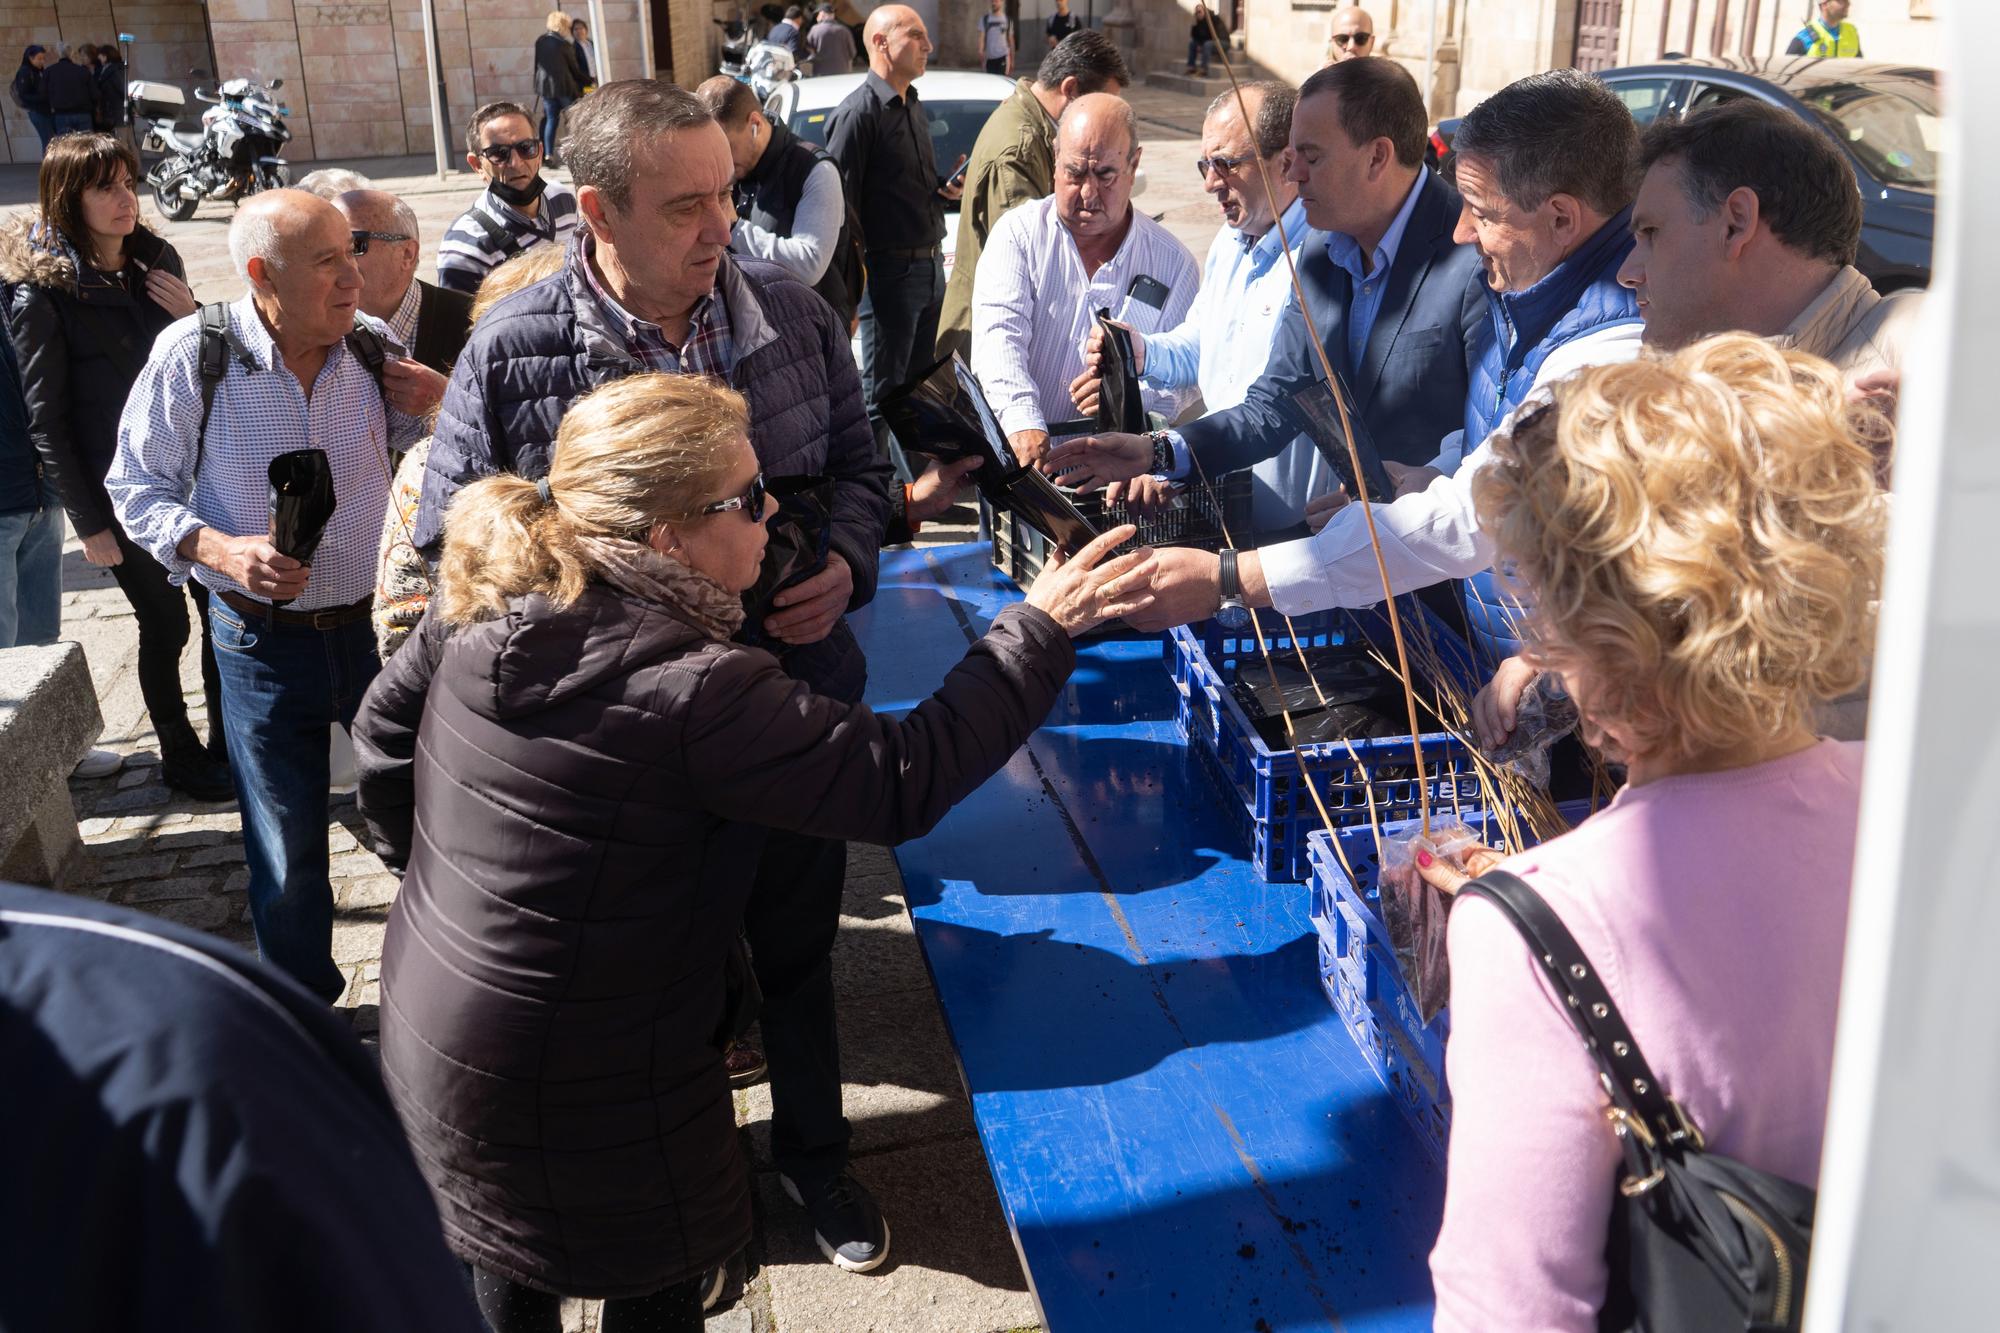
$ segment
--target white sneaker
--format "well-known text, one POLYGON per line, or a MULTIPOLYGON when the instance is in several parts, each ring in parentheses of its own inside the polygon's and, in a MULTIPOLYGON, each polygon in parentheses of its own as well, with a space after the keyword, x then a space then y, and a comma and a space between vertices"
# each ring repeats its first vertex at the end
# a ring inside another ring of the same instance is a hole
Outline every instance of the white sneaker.
POLYGON ((74 768, 72 776, 83 779, 96 779, 110 776, 116 773, 124 766, 125 756, 109 749, 93 748, 74 768))

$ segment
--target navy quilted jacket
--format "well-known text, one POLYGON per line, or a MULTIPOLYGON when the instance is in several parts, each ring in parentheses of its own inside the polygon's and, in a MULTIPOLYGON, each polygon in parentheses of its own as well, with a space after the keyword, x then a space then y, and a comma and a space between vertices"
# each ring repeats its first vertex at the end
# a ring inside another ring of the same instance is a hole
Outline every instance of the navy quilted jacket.
MULTIPOLYGON (((844 325, 819 296, 771 263, 725 257, 718 277, 738 358, 729 382, 749 401, 752 444, 767 476, 829 474, 836 482, 832 544, 853 572, 851 611, 873 599, 879 552, 889 514, 889 465, 878 459, 844 325)), ((480 320, 455 367, 435 425, 415 533, 416 545, 435 554, 447 505, 464 485, 505 470, 534 480, 547 472, 560 419, 567 405, 590 389, 641 370, 590 294, 576 243, 562 271, 500 302, 480 320)), ((848 703, 860 697, 866 669, 859 647, 843 620, 824 641, 787 651, 782 660, 788 674, 848 703)))

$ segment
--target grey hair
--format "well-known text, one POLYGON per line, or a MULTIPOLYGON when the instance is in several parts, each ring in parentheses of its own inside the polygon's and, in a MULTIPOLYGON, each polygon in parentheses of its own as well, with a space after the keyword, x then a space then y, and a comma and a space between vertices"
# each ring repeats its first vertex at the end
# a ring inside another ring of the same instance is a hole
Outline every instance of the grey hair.
POLYGON ((421 240, 419 224, 414 211, 407 202, 399 196, 394 199, 393 213, 396 220, 397 228, 407 234, 414 240, 421 240))
POLYGON ((634 186, 634 152, 645 150, 661 134, 716 123, 705 102, 690 91, 660 80, 628 79, 606 84, 567 112, 561 154, 576 188, 593 187, 620 210, 628 206, 634 186))
POLYGON ((238 213, 232 220, 228 235, 228 246, 234 268, 246 282, 250 281, 249 263, 254 258, 262 258, 270 269, 280 267, 281 238, 275 222, 260 211, 251 213, 238 213))
POLYGON ((1473 155, 1493 162, 1501 191, 1514 206, 1526 210, 1539 209, 1554 194, 1568 194, 1605 216, 1614 215, 1631 202, 1635 189, 1632 170, 1640 144, 1636 125, 1620 97, 1598 78, 1572 69, 1559 69, 1519 79, 1480 103, 1465 117, 1453 139, 1453 161, 1473 155))
MULTIPOLYGON (((1288 84, 1277 80, 1255 80, 1241 84, 1246 103, 1251 92, 1261 92, 1264 96, 1254 115, 1254 123, 1249 127, 1253 144, 1261 157, 1269 159, 1282 152, 1289 144, 1292 120, 1299 93, 1288 84)), ((1238 107, 1235 89, 1219 93, 1208 106, 1204 119, 1238 107)))
POLYGON ((309 173, 298 181, 297 188, 330 201, 340 195, 351 191, 362 190, 371 190, 375 187, 368 177, 357 172, 340 168, 321 168, 309 173))

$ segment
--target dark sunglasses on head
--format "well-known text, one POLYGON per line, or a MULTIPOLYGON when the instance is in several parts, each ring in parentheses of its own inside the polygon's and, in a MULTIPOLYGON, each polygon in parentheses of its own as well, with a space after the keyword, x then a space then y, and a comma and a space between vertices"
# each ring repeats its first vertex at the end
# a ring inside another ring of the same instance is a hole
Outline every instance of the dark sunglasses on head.
POLYGON ((484 146, 477 151, 495 166, 504 166, 511 157, 518 156, 524 161, 533 160, 542 154, 543 146, 539 139, 530 138, 510 144, 500 143, 484 146))
POLYGON ((745 492, 741 495, 702 506, 698 513, 706 515, 743 509, 753 523, 762 523, 764 516, 766 490, 764 477, 761 472, 753 478, 745 492))
POLYGON ((351 256, 360 257, 367 255, 372 241, 398 242, 415 239, 408 234, 362 230, 352 230, 351 234, 351 256))
POLYGON ((1205 181, 1212 170, 1218 174, 1229 175, 1255 160, 1253 153, 1233 157, 1219 156, 1199 158, 1196 163, 1200 177, 1205 181))
POLYGON ((1344 47, 1351 45, 1365 45, 1372 41, 1374 34, 1369 32, 1333 34, 1331 39, 1334 44, 1344 47))

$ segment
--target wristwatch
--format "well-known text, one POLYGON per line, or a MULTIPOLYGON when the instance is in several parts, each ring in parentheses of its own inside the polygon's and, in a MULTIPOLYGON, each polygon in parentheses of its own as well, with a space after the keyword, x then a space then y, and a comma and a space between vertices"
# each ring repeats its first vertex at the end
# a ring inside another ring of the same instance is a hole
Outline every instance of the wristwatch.
POLYGON ((1223 628, 1234 631, 1243 629, 1251 623, 1251 613, 1243 599, 1237 568, 1237 551, 1223 548, 1219 553, 1219 584, 1221 596, 1220 604, 1214 618, 1223 628))
POLYGON ((1147 437, 1151 441, 1152 451, 1150 472, 1154 475, 1164 477, 1171 476, 1175 465, 1174 449, 1168 431, 1164 430, 1149 431, 1147 437))

